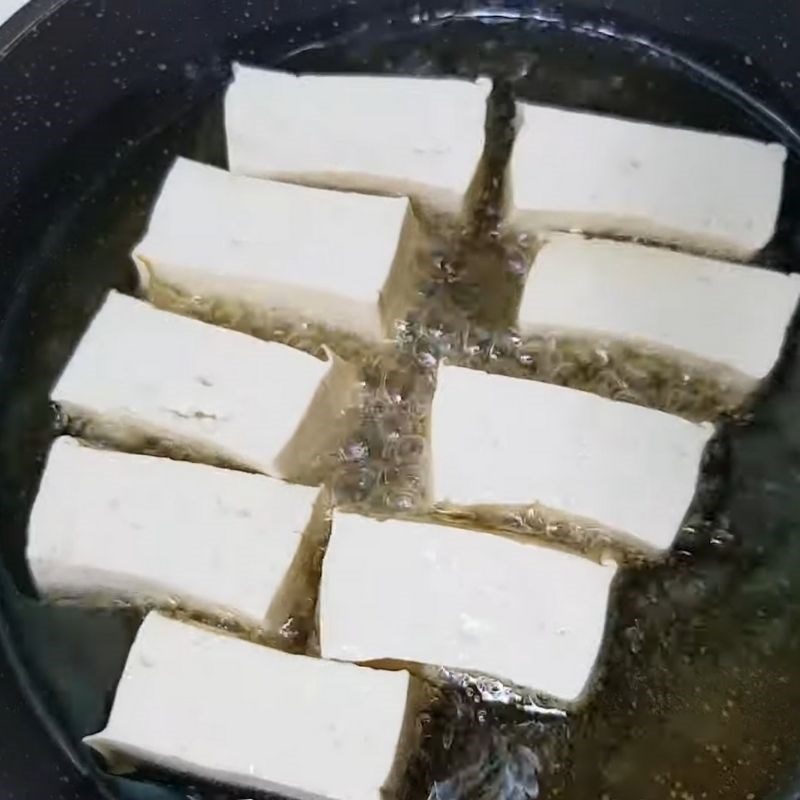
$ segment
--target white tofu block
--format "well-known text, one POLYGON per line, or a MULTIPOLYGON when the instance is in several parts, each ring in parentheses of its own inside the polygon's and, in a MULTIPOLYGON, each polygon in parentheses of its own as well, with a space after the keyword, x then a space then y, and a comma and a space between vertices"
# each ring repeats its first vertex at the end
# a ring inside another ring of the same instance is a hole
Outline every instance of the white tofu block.
POLYGON ((163 604, 179 603, 183 608, 232 616, 242 623, 275 635, 310 588, 310 578, 301 572, 316 547, 326 540, 325 508, 316 506, 319 490, 257 475, 172 460, 89 448, 66 436, 54 442, 29 522, 27 553, 30 569, 41 595, 52 598, 117 600, 163 604))
POLYGON ((542 248, 535 259, 523 296, 519 316, 519 327, 524 336, 551 332, 606 337, 631 343, 663 348, 680 357, 732 369, 747 387, 765 378, 778 359, 786 333, 800 296, 800 275, 786 275, 759 268, 689 256, 662 249, 568 235, 554 235, 542 248))
POLYGON ((522 103, 519 107, 521 125, 511 158, 510 173, 514 201, 513 224, 526 230, 559 229, 642 238, 747 258, 771 241, 781 201, 786 148, 778 144, 768 144, 736 137, 655 125, 522 103))
POLYGON ((229 166, 232 172, 342 189, 389 194, 409 195, 426 207, 439 212, 459 213, 482 156, 489 81, 371 76, 301 76, 237 65, 234 69, 235 79, 227 92, 225 108, 229 166))
POLYGON ((158 280, 188 297, 197 296, 222 301, 232 312, 272 313, 350 333, 371 340, 380 340, 395 321, 393 313, 402 317, 403 291, 411 281, 410 271, 417 226, 406 198, 388 198, 323 190, 233 175, 213 167, 179 158, 169 175, 153 212, 147 234, 132 253, 145 287, 158 280))
POLYGON ((383 787, 390 788, 402 763, 412 710, 413 682, 407 672, 385 672, 284 653, 151 613, 140 628, 121 678, 107 727, 84 741, 113 761, 150 763, 163 768, 253 790, 261 790, 300 800, 381 800, 383 787))
POLYGON ((357 515, 335 512, 331 537, 324 563, 319 605, 321 650, 323 657, 357 662, 392 661, 434 665, 486 674, 569 701, 577 699, 588 681, 603 638, 610 583, 616 571, 616 564, 602 565, 564 552, 485 533, 408 521, 379 521, 357 515))
POLYGON ((666 413, 603 398, 584 392, 538 382, 486 374, 479 371, 446 366, 440 368, 431 419, 433 492, 436 502, 460 506, 487 505, 511 506, 536 504, 589 521, 644 548, 658 551, 670 547, 693 498, 704 448, 714 431, 712 424, 695 424, 666 413))
POLYGON ((112 443, 122 449, 138 450, 145 442, 158 441, 158 450, 201 461, 208 461, 299 480, 298 465, 312 462, 315 455, 333 449, 341 406, 350 404, 351 398, 343 396, 357 388, 354 370, 335 357, 328 364, 300 351, 159 310, 113 291, 91 324, 51 396, 70 418, 83 423, 82 435, 112 443))

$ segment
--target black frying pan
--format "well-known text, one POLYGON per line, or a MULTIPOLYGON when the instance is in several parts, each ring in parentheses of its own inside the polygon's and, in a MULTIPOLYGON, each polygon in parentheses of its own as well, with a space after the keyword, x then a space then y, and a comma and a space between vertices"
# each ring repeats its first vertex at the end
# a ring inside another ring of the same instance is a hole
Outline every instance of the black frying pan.
MULTIPOLYGON (((800 251, 800 140, 793 127, 800 125, 800 9, 793 0, 585 2, 583 10, 544 9, 531 3, 506 3, 478 13, 476 4, 230 0, 37 0, 0 30, 0 800, 93 800, 97 798, 241 798, 218 787, 190 786, 163 775, 106 779, 77 740, 101 727, 138 620, 135 614, 43 607, 33 599, 23 554, 25 523, 55 422, 47 401, 48 389, 108 287, 132 288, 127 253, 143 226, 160 181, 177 153, 224 165, 219 103, 232 59, 302 70, 506 75, 521 96, 664 122, 781 140, 794 151, 779 235, 763 260, 774 269, 791 269, 800 251)), ((790 786, 800 761, 800 359, 793 332, 785 360, 747 424, 727 426, 695 510, 695 533, 685 530, 668 562, 628 573, 616 594, 598 687, 590 704, 565 727, 529 726, 542 759, 540 796, 596 800, 659 800, 673 797, 733 800, 800 797, 790 786)), ((502 762, 496 743, 521 720, 501 709, 479 736, 470 721, 458 728, 449 756, 432 736, 424 765, 428 779, 445 778, 474 744, 502 762)))

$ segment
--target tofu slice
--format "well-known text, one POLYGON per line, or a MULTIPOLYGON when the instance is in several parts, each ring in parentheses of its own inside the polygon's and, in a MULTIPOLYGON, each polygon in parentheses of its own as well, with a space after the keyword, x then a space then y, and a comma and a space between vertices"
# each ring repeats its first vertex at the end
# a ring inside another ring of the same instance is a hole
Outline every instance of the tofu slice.
POLYGON ((286 483, 264 476, 159 458, 90 448, 67 436, 53 444, 30 520, 26 555, 40 595, 56 599, 81 599, 179 605, 187 609, 233 617, 243 625, 276 635, 289 616, 317 592, 306 569, 327 538, 326 507, 318 489, 286 483))
POLYGON ((385 672, 284 653, 152 613, 145 620, 130 651, 106 729, 84 741, 113 762, 145 763, 231 785, 274 793, 299 800, 382 800, 382 790, 390 789, 402 767, 413 722, 413 682, 407 672, 385 672))
POLYGON ((488 374, 474 370, 444 366, 439 371, 431 421, 433 494, 437 503, 458 506, 501 506, 538 505, 594 523, 622 540, 656 552, 670 547, 694 496, 703 452, 715 429, 709 424, 695 424, 665 413, 558 386, 488 374))
POLYGON ((370 340, 380 340, 392 332, 394 322, 403 316, 413 293, 413 257, 418 239, 417 225, 406 198, 387 198, 322 190, 233 175, 223 170, 179 158, 168 177, 154 209, 146 236, 132 252, 146 292, 153 282, 165 285, 182 296, 215 300, 234 321, 246 314, 251 321, 268 314, 300 323, 310 323, 370 340))
POLYGON ((781 200, 786 149, 778 144, 767 144, 737 137, 648 124, 610 117, 527 104, 519 104, 520 127, 509 168, 514 200, 513 225, 528 231, 554 229, 642 238, 710 252, 748 258, 767 244, 774 233, 781 200))
POLYGON ((587 240, 579 236, 555 235, 538 251, 524 293, 519 315, 519 328, 523 335, 562 333, 611 338, 634 344, 658 347, 684 360, 705 362, 711 368, 729 371, 745 389, 752 389, 770 373, 780 354, 786 332, 800 297, 800 275, 785 275, 765 269, 689 256, 662 249, 604 240, 587 240))
POLYGON ((112 291, 92 323, 52 393, 52 400, 65 411, 72 425, 85 438, 106 442, 125 450, 155 450, 175 457, 230 466, 305 482, 315 480, 314 466, 319 458, 336 449, 341 415, 357 396, 356 370, 333 356, 328 364, 300 351, 156 309, 139 301, 112 291))
POLYGON ((301 76, 237 65, 225 102, 226 128, 230 170, 237 173, 339 189, 410 196, 427 210, 449 214, 459 214, 482 155, 489 81, 371 76, 301 76))
POLYGON ((324 561, 319 608, 322 657, 357 662, 393 662, 434 665, 491 675, 528 689, 544 692, 570 702, 580 696, 592 671, 604 633, 610 583, 616 572, 616 564, 602 565, 568 553, 481 532, 408 521, 381 521, 336 511, 334 515, 331 538, 324 561))

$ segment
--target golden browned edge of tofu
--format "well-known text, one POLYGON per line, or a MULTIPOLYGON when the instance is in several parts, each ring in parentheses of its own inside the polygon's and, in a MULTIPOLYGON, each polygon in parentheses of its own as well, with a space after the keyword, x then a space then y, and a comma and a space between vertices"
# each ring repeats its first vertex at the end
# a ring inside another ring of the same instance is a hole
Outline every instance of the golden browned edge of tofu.
POLYGON ((479 530, 489 535, 497 535, 525 544, 549 547, 601 563, 609 559, 619 563, 636 564, 651 560, 661 554, 648 549, 623 533, 588 519, 563 513, 541 504, 477 505, 461 505, 437 503, 424 516, 436 523, 469 531, 479 530))
POLYGON ((131 416, 119 415, 111 417, 95 413, 79 405, 68 402, 60 402, 59 407, 63 415, 63 432, 80 439, 86 446, 106 447, 128 453, 165 457, 175 460, 199 463, 217 467, 253 473, 258 472, 253 467, 218 448, 188 436, 182 436, 156 424, 144 423, 131 416))
POLYGON ((347 435, 350 425, 350 412, 360 405, 362 389, 358 367, 346 361, 327 348, 324 348, 332 367, 318 387, 298 428, 276 460, 279 471, 286 480, 311 485, 317 485, 325 480, 330 470, 331 459, 347 435))
POLYGON ((267 613, 266 619, 271 629, 281 629, 284 634, 279 638, 283 648, 296 653, 307 653, 311 642, 316 638, 316 619, 323 560, 331 532, 332 514, 332 495, 330 489, 322 487, 314 506, 300 544, 285 579, 267 613))

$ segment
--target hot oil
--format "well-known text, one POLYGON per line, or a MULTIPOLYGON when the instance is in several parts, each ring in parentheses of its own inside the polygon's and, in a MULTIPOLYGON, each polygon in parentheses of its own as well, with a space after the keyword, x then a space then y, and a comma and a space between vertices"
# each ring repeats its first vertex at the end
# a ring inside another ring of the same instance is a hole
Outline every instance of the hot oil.
MULTIPOLYGON (((418 720, 422 745, 410 769, 404 797, 449 800, 552 798, 623 800, 764 798, 792 769, 800 749, 800 724, 791 712, 800 694, 800 547, 794 534, 800 520, 800 437, 795 412, 800 383, 800 360, 792 342, 782 368, 745 417, 727 420, 706 469, 696 505, 672 555, 662 562, 627 568, 615 586, 607 637, 587 703, 562 713, 495 683, 441 673, 438 698, 418 720)), ((398 329, 397 346, 381 353, 365 353, 347 341, 333 344, 363 363, 363 401, 348 439, 330 461, 331 482, 338 501, 377 515, 416 513, 427 487, 425 432, 437 361, 442 357, 492 371, 557 382, 700 419, 731 411, 736 403, 723 386, 651 355, 596 343, 554 341, 522 342, 509 330, 533 245, 507 236, 498 224, 503 184, 493 180, 507 155, 509 98, 514 93, 524 98, 768 138, 754 109, 749 116, 698 79, 614 43, 523 22, 491 27, 472 19, 359 30, 326 47, 302 50, 279 65, 304 70, 498 76, 484 191, 475 197, 474 215, 457 229, 432 231, 420 256, 424 280, 418 307, 398 329), (487 275, 492 277, 490 296, 482 292, 487 275)), ((3 558, 19 587, 30 591, 23 556, 25 522, 54 428, 46 393, 108 287, 132 289, 128 256, 174 154, 222 164, 218 97, 196 108, 133 151, 79 201, 64 228, 51 232, 33 256, 47 276, 29 290, 26 334, 9 367, 0 422, 0 490, 4 517, 3 558)), ((97 611, 42 606, 16 595, 15 631, 35 677, 72 740, 100 729, 141 610, 97 611)), ((243 793, 147 772, 111 781, 125 798, 240 798, 243 793)), ((533 535, 545 535, 554 523, 524 510, 498 526, 533 535)), ((319 331, 283 329, 280 320, 264 332, 314 351, 319 331)), ((247 325, 197 301, 184 312, 240 327, 247 325)), ((272 63, 257 36, 239 56, 272 63)), ((772 265, 787 266, 786 243, 781 241, 771 254, 772 265)), ((577 545, 572 531, 555 532, 560 544, 577 545)), ((788 188, 792 198, 798 189, 793 165, 788 188)))

